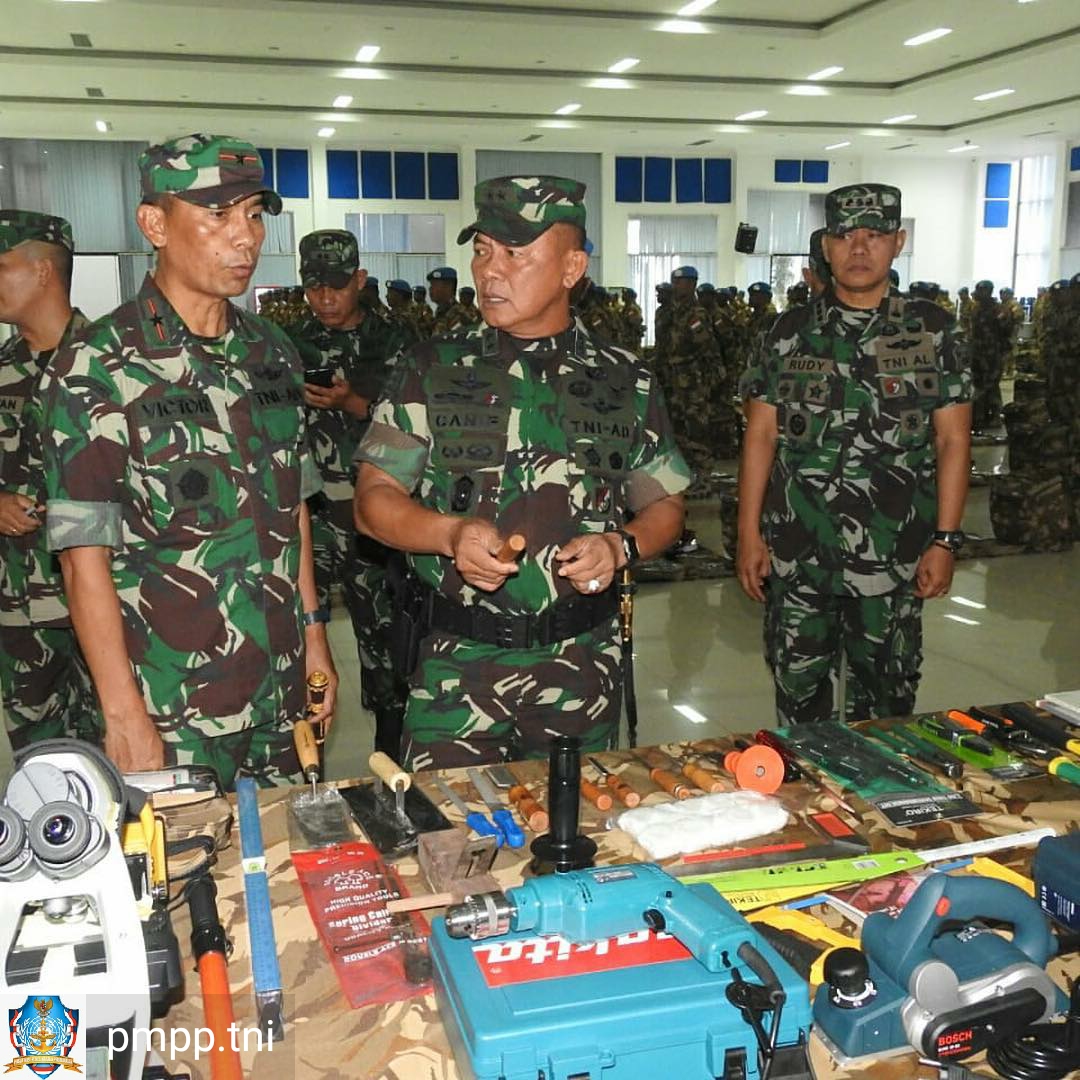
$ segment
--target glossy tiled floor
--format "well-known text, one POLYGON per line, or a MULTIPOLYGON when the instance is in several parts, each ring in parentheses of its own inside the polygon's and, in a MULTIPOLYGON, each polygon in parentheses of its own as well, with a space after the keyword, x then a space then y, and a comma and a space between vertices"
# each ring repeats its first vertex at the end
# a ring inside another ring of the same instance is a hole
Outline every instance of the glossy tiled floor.
MULTIPOLYGON (((1029 698, 1054 689, 1080 688, 1080 546, 1067 553, 959 561, 951 597, 926 604, 924 616, 925 656, 918 708, 933 709, 1029 698)), ((733 578, 711 582, 653 583, 639 589, 635 619, 635 662, 641 744, 773 725, 772 683, 761 652, 761 609, 744 595, 733 578)), ((331 624, 331 636, 342 681, 342 704, 327 754, 328 771, 337 778, 361 772, 373 739, 372 718, 359 708, 359 672, 348 624, 339 612, 331 624)), ((705 544, 718 548, 720 539, 717 503, 691 503, 690 524, 705 544)), ((972 488, 964 526, 969 530, 989 537, 988 487, 972 488)), ((1005 450, 1000 447, 975 448, 976 465, 984 471, 999 465, 1005 450)))

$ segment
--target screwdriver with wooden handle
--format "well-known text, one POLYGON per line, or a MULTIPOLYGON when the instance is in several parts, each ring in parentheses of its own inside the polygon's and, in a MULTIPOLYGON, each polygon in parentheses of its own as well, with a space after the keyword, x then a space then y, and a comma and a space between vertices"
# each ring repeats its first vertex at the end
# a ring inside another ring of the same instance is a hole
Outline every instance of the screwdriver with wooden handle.
POLYGON ((694 786, 707 793, 714 793, 728 791, 730 785, 719 776, 692 762, 687 762, 682 765, 682 773, 694 786))
POLYGON ((369 756, 368 763, 372 773, 394 793, 395 803, 395 813, 400 820, 405 818, 404 800, 405 794, 412 782, 412 777, 406 772, 392 759, 382 751, 376 751, 369 756))

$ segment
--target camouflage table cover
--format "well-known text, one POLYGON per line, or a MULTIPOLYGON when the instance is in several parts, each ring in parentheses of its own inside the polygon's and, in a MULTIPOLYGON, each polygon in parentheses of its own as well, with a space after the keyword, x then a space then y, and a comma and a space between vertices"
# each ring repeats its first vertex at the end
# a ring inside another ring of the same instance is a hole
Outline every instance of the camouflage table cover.
MULTIPOLYGON (((270 1051, 241 1053, 245 1071, 262 1080, 338 1080, 461 1080, 432 994, 385 1006, 349 1010, 312 923, 290 857, 286 818, 288 788, 259 792, 261 818, 279 958, 285 991, 286 1038, 270 1051)), ((849 793, 844 796, 862 815, 860 829, 875 850, 938 847, 1050 825, 1062 834, 1080 826, 1080 790, 1053 777, 1004 784, 969 768, 959 786, 986 811, 977 817, 904 828, 889 826, 881 815, 849 793)), ((229 966, 236 1018, 241 1027, 256 1026, 238 835, 234 824, 233 843, 222 852, 216 874, 219 913, 234 946, 229 966)), ((936 1077, 936 1070, 919 1066, 914 1053, 845 1070, 837 1064, 814 1035, 810 1051, 818 1080, 910 1080, 915 1077, 936 1077)), ((190 959, 188 910, 183 906, 174 913, 174 925, 184 956, 186 999, 171 1010, 162 1026, 195 1029, 204 1023, 199 981, 190 959)), ((622 809, 619 803, 605 815, 583 801, 581 824, 599 843, 598 864, 649 860, 647 854, 622 830, 605 831, 604 819, 622 809)), ((649 781, 647 767, 628 750, 596 755, 644 795, 646 806, 671 798, 649 781)), ((416 774, 414 780, 453 822, 462 818, 433 787, 434 776, 443 776, 467 802, 478 799, 462 769, 416 774)), ((790 812, 838 808, 828 796, 802 783, 786 784, 779 793, 790 812)), ((502 888, 519 884, 528 858, 528 848, 500 851, 492 871, 502 888)), ((731 738, 664 744, 661 749, 678 757, 732 749, 731 738)), ((511 766, 544 802, 546 762, 522 762, 511 766)), ((396 863, 410 893, 429 892, 415 857, 396 863)), ((1080 958, 1053 961, 1049 971, 1060 984, 1080 974, 1080 958)), ((994 856, 1018 869, 1026 870, 1032 851, 1019 849, 994 856)), ((783 832, 783 839, 809 839, 813 834, 802 819, 794 820, 783 832)), ((193 1079, 209 1078, 208 1064, 187 1059, 173 1065, 190 1069, 193 1079)), ((781 834, 755 840, 753 845, 777 842, 781 834)), ((583 761, 583 774, 593 777, 595 772, 583 761)))

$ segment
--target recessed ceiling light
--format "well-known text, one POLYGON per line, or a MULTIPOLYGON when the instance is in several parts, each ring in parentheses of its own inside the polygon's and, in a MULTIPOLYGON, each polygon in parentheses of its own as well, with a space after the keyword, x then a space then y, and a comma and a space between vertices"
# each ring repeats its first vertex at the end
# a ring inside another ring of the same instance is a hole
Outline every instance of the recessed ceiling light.
POLYGON ((905 40, 904 45, 910 47, 915 47, 936 40, 945 36, 952 32, 951 28, 940 27, 915 36, 905 40))
POLYGON ((816 81, 828 78, 839 73, 843 72, 844 68, 840 66, 829 66, 806 77, 808 81, 816 81))
POLYGON ((357 52, 355 58, 356 62, 365 63, 370 62, 375 59, 379 52, 381 47, 377 45, 364 45, 357 52))
POLYGON ((824 149, 829 150, 835 150, 847 147, 852 143, 848 140, 839 142, 825 146, 824 149))
POLYGON ((332 101, 332 107, 338 109, 343 109, 349 107, 353 101, 353 96, 349 95, 339 95, 332 101))
POLYGON ((577 112, 582 107, 581 103, 571 102, 555 110, 555 115, 564 116, 577 112))
POLYGON ((689 17, 697 15, 707 10, 715 4, 718 0, 689 0, 691 1, 678 10, 676 14, 681 17, 689 17))
POLYGON ((789 88, 786 93, 790 95, 801 96, 825 96, 830 93, 825 87, 814 84, 798 84, 789 88))
POLYGON ((95 121, 95 128, 100 133, 108 133, 111 129, 111 124, 105 120, 99 119, 95 121))
POLYGON ((323 127, 317 130, 317 136, 321 138, 331 138, 335 133, 336 128, 330 127, 323 127))
POLYGON ((749 121, 759 119, 768 115, 768 110, 759 109, 757 110, 753 110, 736 116, 735 119, 738 122, 749 121))
POLYGON ((605 77, 599 77, 589 81, 587 85, 592 88, 605 89, 630 89, 634 88, 634 83, 626 79, 605 77))
POLYGON ((917 118, 917 114, 901 114, 886 119, 882 121, 883 124, 890 125, 906 122, 917 118))
POLYGON ((372 68, 346 68, 340 69, 337 73, 338 77, 361 80, 382 80, 388 77, 383 71, 372 68))
POLYGON ((948 153, 958 153, 968 151, 974 151, 979 149, 979 146, 975 144, 966 144, 948 149, 948 153))
POLYGON ((619 74, 627 71, 638 65, 641 61, 637 58, 631 57, 626 57, 613 64, 607 69, 610 74, 619 74))
POLYGON ((985 101, 1013 94, 1015 90, 1011 88, 1003 88, 995 91, 988 92, 974 96, 973 100, 978 101, 985 101))
POLYGON ((656 27, 660 32, 690 34, 704 34, 709 32, 709 28, 699 22, 683 19, 671 19, 661 23, 656 27))

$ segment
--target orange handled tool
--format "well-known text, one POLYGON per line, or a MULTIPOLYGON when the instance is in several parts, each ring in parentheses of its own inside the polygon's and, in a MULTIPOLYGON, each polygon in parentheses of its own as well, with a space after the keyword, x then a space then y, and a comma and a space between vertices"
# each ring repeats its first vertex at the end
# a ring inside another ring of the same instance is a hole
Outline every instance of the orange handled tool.
POLYGON ((520 534, 513 534, 505 541, 496 556, 499 561, 506 562, 516 561, 521 555, 525 551, 527 543, 525 537, 520 534))
POLYGON ((539 834, 547 831, 549 824, 549 816, 547 812, 524 785, 518 784, 509 789, 509 799, 514 804, 520 815, 532 831, 539 834))
POLYGON ((733 774, 739 787, 745 790, 753 790, 765 794, 771 794, 777 791, 783 782, 784 774, 784 762, 779 753, 770 747, 760 744, 752 744, 745 750, 734 750, 725 755, 724 767, 733 774))
POLYGON ((240 1057, 233 1041, 236 1028, 226 963, 228 940, 217 913, 215 884, 209 874, 202 874, 188 882, 185 894, 189 906, 192 926, 191 944, 200 977, 205 1023, 212 1034, 214 1051, 210 1059, 211 1080, 243 1080, 240 1057))
POLYGON ((596 784, 582 777, 579 782, 582 795, 592 804, 602 811, 610 810, 613 804, 612 796, 599 788, 596 784))
POLYGON ((607 768, 595 758, 590 756, 588 760, 604 778, 606 784, 623 805, 629 808, 633 808, 639 805, 642 796, 616 774, 607 768))
POLYGON ((691 797, 693 789, 677 776, 669 771, 655 766, 649 770, 650 779, 668 793, 681 800, 691 797))
POLYGON ((685 763, 682 768, 683 775, 687 777, 694 786, 707 793, 722 792, 728 790, 728 784, 720 777, 693 763, 685 763))

